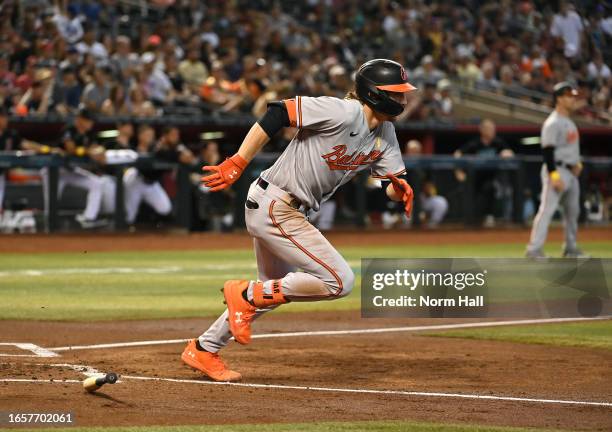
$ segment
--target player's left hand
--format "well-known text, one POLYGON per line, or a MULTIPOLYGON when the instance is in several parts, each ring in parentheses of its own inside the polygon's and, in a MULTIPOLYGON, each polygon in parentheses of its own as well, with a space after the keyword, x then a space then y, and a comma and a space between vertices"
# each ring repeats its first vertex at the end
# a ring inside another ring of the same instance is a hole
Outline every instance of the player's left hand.
POLYGON ((406 180, 397 178, 394 174, 389 173, 385 176, 390 180, 394 190, 397 195, 401 196, 405 207, 405 213, 407 217, 410 217, 412 209, 414 195, 413 191, 411 187, 406 180))
POLYGON ((575 177, 579 177, 581 173, 583 168, 583 164, 580 162, 579 162, 572 167, 572 172, 575 177))
POLYGON ((230 158, 228 158, 219 165, 211 166, 205 166, 201 169, 204 171, 211 171, 214 173, 203 177, 201 179, 205 186, 210 188, 210 191, 214 192, 228 188, 231 184, 235 183, 242 174, 248 163, 247 161, 238 154, 236 154, 230 158))

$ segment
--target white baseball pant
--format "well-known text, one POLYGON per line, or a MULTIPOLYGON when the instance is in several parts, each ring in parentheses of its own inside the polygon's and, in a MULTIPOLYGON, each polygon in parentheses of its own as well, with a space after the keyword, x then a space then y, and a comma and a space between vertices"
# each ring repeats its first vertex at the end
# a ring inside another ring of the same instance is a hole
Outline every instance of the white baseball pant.
POLYGON ((422 208, 424 212, 428 215, 428 222, 427 224, 429 228, 437 227, 443 219, 446 214, 448 210, 448 202, 445 197, 437 195, 435 196, 427 197, 423 199, 422 204, 422 208))
POLYGON ((552 187, 547 169, 544 165, 541 170, 541 177, 543 186, 541 200, 539 209, 533 223, 529 244, 527 248, 527 252, 533 252, 541 250, 545 243, 551 221, 559 205, 562 206, 565 229, 565 250, 575 250, 577 247, 577 238, 578 220, 580 212, 580 188, 579 179, 568 169, 564 167, 558 167, 557 172, 558 170, 565 187, 564 191, 558 192, 552 187))
POLYGON ((136 168, 129 168, 125 173, 123 178, 124 184, 124 191, 126 214, 126 220, 128 224, 132 224, 136 219, 139 207, 143 200, 155 210, 158 214, 167 215, 171 213, 172 209, 172 204, 167 194, 159 182, 147 183, 136 168))
MULTIPOLYGON (((59 168, 58 191, 58 197, 60 197, 66 185, 70 185, 79 188, 87 190, 87 197, 86 206, 83 215, 88 220, 95 220, 98 216, 102 203, 104 184, 104 180, 99 176, 80 167, 76 167, 71 170, 63 168, 59 168)), ((48 196, 48 167, 41 169, 41 176, 43 183, 43 192, 45 204, 45 212, 48 212, 49 197, 48 196)))
MULTIPOLYGON (((310 224, 303 212, 296 209, 296 201, 291 195, 270 183, 265 190, 254 181, 248 192, 245 219, 248 231, 253 237, 258 269, 258 279, 264 283, 264 294, 271 294, 273 281, 280 279, 284 296, 291 301, 308 301, 333 300, 350 294, 354 284, 355 276, 349 265, 317 228, 310 224), (301 268, 304 272, 296 272, 297 268, 301 268)), ((227 309, 199 339, 201 346, 208 351, 217 352, 229 342, 231 334, 227 320, 228 314, 227 309)), ((271 307, 257 310, 255 318, 275 308, 271 307)), ((252 283, 250 283, 248 297, 252 298, 252 283)))

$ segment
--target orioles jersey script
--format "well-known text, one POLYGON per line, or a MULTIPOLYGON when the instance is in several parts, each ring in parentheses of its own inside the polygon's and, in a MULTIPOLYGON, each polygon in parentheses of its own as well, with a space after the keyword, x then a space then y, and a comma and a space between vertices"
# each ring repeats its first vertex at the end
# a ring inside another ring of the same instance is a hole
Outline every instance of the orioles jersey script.
POLYGON ((362 106, 357 100, 328 97, 298 97, 284 101, 291 125, 300 129, 288 146, 272 167, 262 173, 261 177, 299 199, 303 205, 318 211, 321 202, 326 200, 342 185, 346 183, 360 171, 369 168, 372 176, 376 178, 382 178, 388 173, 400 175, 406 172, 393 124, 389 122, 384 122, 374 129, 369 130, 362 106))

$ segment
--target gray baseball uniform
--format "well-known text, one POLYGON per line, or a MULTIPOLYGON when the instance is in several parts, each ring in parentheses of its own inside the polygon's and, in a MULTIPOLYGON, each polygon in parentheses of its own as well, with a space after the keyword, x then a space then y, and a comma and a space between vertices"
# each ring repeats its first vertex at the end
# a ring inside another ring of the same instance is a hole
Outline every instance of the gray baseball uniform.
POLYGON ((562 205, 565 227, 565 250, 571 251, 576 249, 578 219, 580 210, 579 205, 579 195, 580 191, 578 178, 573 174, 569 167, 578 164, 580 160, 579 134, 576 125, 570 118, 560 115, 557 111, 553 111, 543 124, 541 136, 542 147, 554 147, 554 157, 557 168, 564 185, 564 191, 558 192, 552 187, 546 165, 542 165, 541 174, 543 188, 539 210, 534 220, 529 244, 527 248, 528 252, 539 251, 545 243, 550 222, 559 204, 562 205))
MULTIPOLYGON (((281 283, 283 295, 291 301, 311 301, 335 299, 350 294, 354 281, 354 274, 349 265, 317 228, 310 223, 305 215, 307 209, 318 210, 321 202, 329 198, 341 185, 346 183, 360 171, 369 168, 372 176, 382 178, 389 172, 400 176, 405 170, 393 124, 386 121, 370 132, 361 104, 355 100, 343 100, 331 97, 298 97, 285 101, 291 125, 300 130, 272 167, 261 174, 261 178, 252 183, 248 193, 245 218, 248 231, 253 236, 258 268, 258 279, 264 282, 264 293, 271 294, 273 284, 281 283), (304 272, 296 272, 299 267, 304 272)), ((216 352, 228 343, 231 335, 227 321, 227 309, 198 340, 207 351, 216 352)), ((257 317, 272 309, 258 309, 257 317)), ((252 282, 247 295, 252 299, 252 282)))

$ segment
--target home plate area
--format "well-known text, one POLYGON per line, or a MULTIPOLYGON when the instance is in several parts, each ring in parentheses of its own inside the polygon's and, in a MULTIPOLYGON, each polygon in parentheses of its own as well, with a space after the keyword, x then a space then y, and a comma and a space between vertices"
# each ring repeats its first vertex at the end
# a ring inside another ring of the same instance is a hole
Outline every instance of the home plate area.
MULTIPOLYGON (((240 384, 213 383, 180 361, 185 336, 202 327, 202 320, 168 320, 113 323, 24 323, 19 334, 38 335, 36 344, 0 346, 0 401, 4 411, 73 412, 77 426, 109 425, 118 426, 184 424, 205 424, 379 420, 401 420, 463 422, 513 426, 557 427, 599 430, 612 426, 612 396, 610 363, 612 355, 606 351, 488 341, 434 337, 418 331, 406 330, 386 322, 390 331, 362 332, 349 320, 336 317, 335 329, 327 332, 321 323, 330 327, 331 316, 320 313, 299 317, 279 314, 257 324, 256 333, 262 335, 246 347, 232 343, 222 352, 224 360, 245 377, 240 384), (120 374, 119 381, 91 393, 84 391, 82 383, 85 378, 110 372, 120 374), (277 332, 280 327, 294 333, 288 335, 277 332)), ((415 321, 414 329, 427 328, 429 322, 415 321)), ((5 345, 13 337, 1 331, 2 341, 5 345)), ((457 325, 452 322, 439 321, 435 325, 457 325)))

